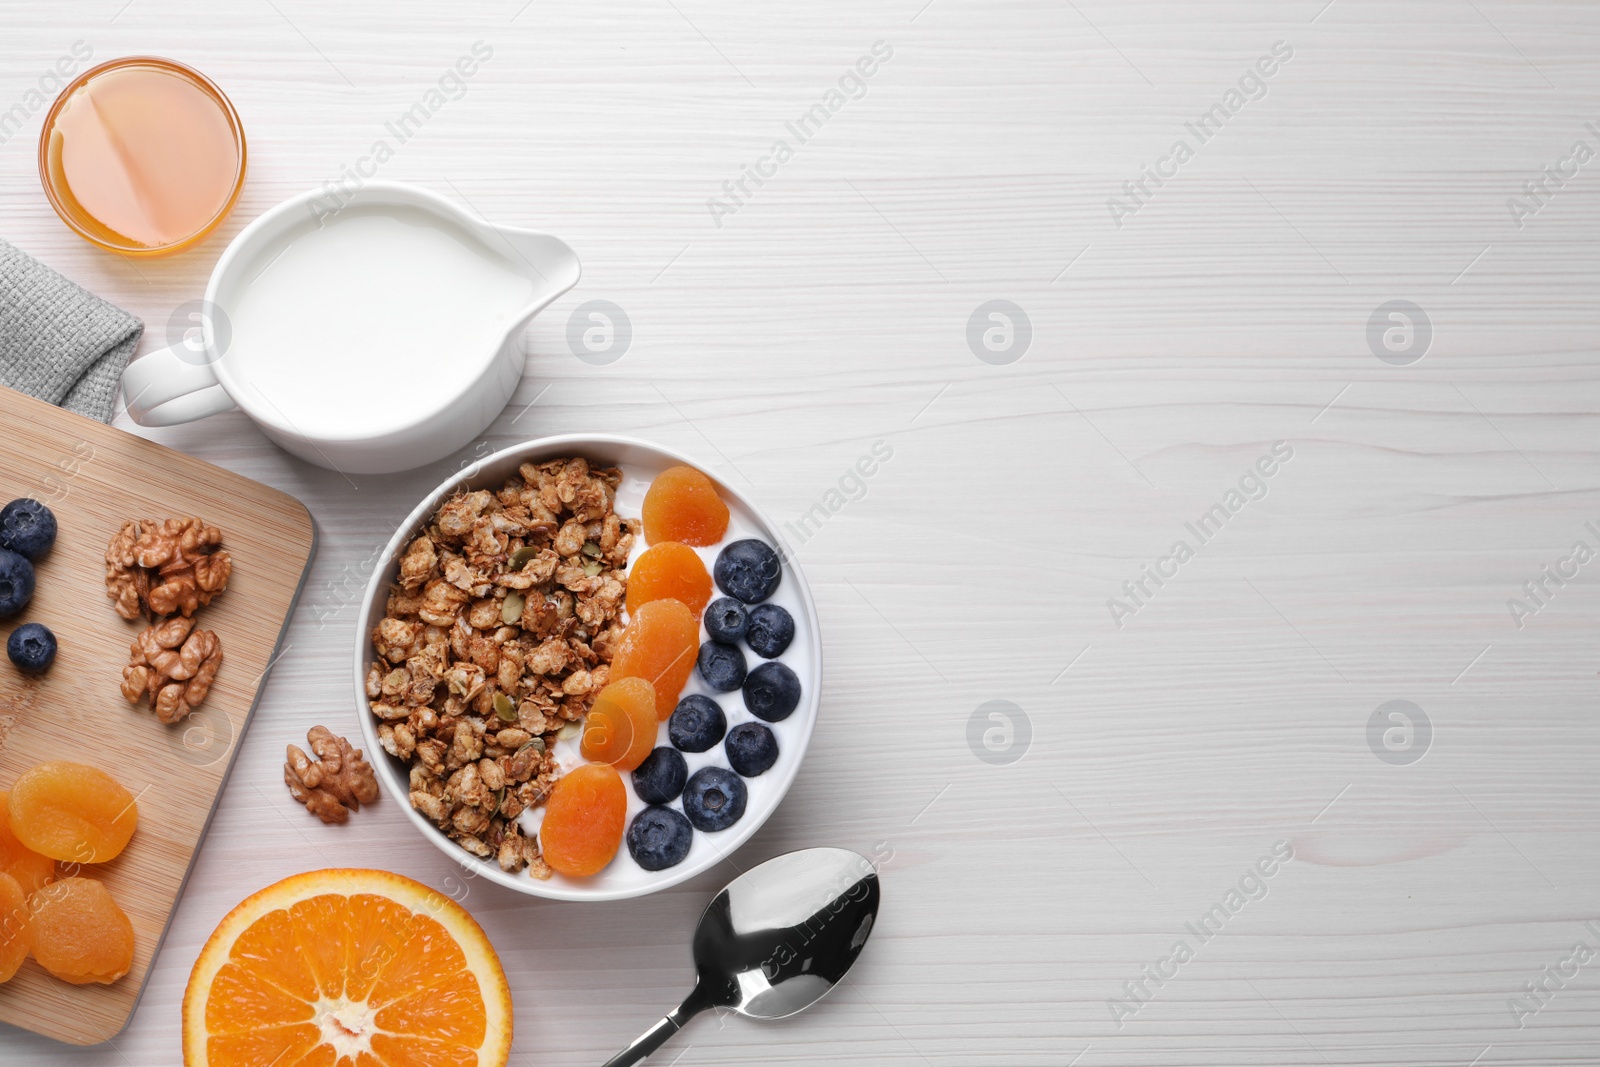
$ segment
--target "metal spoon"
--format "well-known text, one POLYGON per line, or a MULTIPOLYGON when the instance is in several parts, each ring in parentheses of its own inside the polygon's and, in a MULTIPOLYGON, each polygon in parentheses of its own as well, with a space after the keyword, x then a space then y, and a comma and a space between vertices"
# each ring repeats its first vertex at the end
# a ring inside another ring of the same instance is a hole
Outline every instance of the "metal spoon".
POLYGON ((714 898, 699 920, 692 946, 697 975, 695 988, 679 1006, 604 1066, 628 1067, 648 1057, 700 1011, 721 1006, 752 1018, 775 1019, 795 1014, 816 1002, 841 980, 857 958, 872 929, 880 902, 880 882, 871 862, 853 851, 836 848, 813 848, 784 854, 762 863, 734 880, 714 898))

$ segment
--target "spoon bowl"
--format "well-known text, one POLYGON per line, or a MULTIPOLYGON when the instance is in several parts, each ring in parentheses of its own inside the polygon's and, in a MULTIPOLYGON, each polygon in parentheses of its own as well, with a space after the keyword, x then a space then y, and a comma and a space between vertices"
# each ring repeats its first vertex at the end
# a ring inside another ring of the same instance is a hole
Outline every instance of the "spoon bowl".
POLYGON ((726 1008, 751 1018, 776 1019, 795 1014, 819 1000, 842 980, 860 953, 874 925, 880 901, 880 882, 871 862, 851 850, 822 847, 783 854, 753 868, 723 888, 702 914, 692 943, 697 985, 682 1004, 604 1066, 629 1067, 652 1053, 696 1014, 710 1008, 726 1008))

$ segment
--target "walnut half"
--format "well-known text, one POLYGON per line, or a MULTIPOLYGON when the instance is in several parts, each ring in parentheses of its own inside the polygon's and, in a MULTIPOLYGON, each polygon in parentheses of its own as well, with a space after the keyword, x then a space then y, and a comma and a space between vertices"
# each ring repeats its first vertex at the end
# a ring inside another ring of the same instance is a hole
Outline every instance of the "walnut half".
POLYGON ((194 619, 176 615, 142 631, 130 647, 130 662, 123 670, 122 695, 133 704, 147 696, 160 721, 171 724, 184 718, 205 699, 222 659, 221 642, 213 631, 194 629, 194 619))
POLYGON ((133 704, 146 697, 162 723, 180 722, 205 699, 222 659, 221 643, 213 631, 195 629, 194 613, 225 589, 233 568, 229 553, 221 548, 222 532, 197 517, 132 520, 124 521, 106 548, 106 592, 120 616, 131 621, 146 615, 151 623, 133 643, 121 686, 122 695, 133 704))
POLYGON ((196 517, 155 520, 129 520, 123 523, 107 547, 105 580, 108 596, 121 616, 131 620, 142 614, 157 616, 177 614, 189 616, 224 590, 231 572, 231 558, 221 545, 222 531, 196 517))
POLYGON ((295 800, 326 824, 343 824, 350 812, 359 810, 362 803, 373 804, 378 798, 379 791, 373 768, 365 762, 362 752, 353 748, 346 739, 319 725, 308 731, 307 741, 318 760, 312 761, 303 750, 292 744, 287 746, 284 780, 295 800))

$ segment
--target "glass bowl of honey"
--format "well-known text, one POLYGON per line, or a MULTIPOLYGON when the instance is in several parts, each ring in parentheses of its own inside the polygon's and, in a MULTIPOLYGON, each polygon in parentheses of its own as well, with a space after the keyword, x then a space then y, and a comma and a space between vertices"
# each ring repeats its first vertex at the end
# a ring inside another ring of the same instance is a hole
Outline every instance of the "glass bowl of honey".
POLYGON ((244 184, 247 159, 246 141, 237 113, 224 93, 199 71, 169 59, 133 55, 113 60, 85 71, 62 92, 47 115, 40 138, 39 163, 42 186, 55 211, 68 226, 95 246, 130 256, 161 256, 196 244, 216 228, 234 207, 244 184))

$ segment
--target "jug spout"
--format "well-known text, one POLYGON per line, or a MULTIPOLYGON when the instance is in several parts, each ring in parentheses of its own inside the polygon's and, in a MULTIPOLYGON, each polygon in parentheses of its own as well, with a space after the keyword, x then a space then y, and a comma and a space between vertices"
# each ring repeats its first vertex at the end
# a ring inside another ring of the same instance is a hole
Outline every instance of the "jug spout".
POLYGON ((576 285, 581 275, 581 264, 574 250, 560 239, 547 234, 510 227, 496 227, 497 231, 512 252, 511 261, 534 285, 534 301, 542 306, 576 285))

